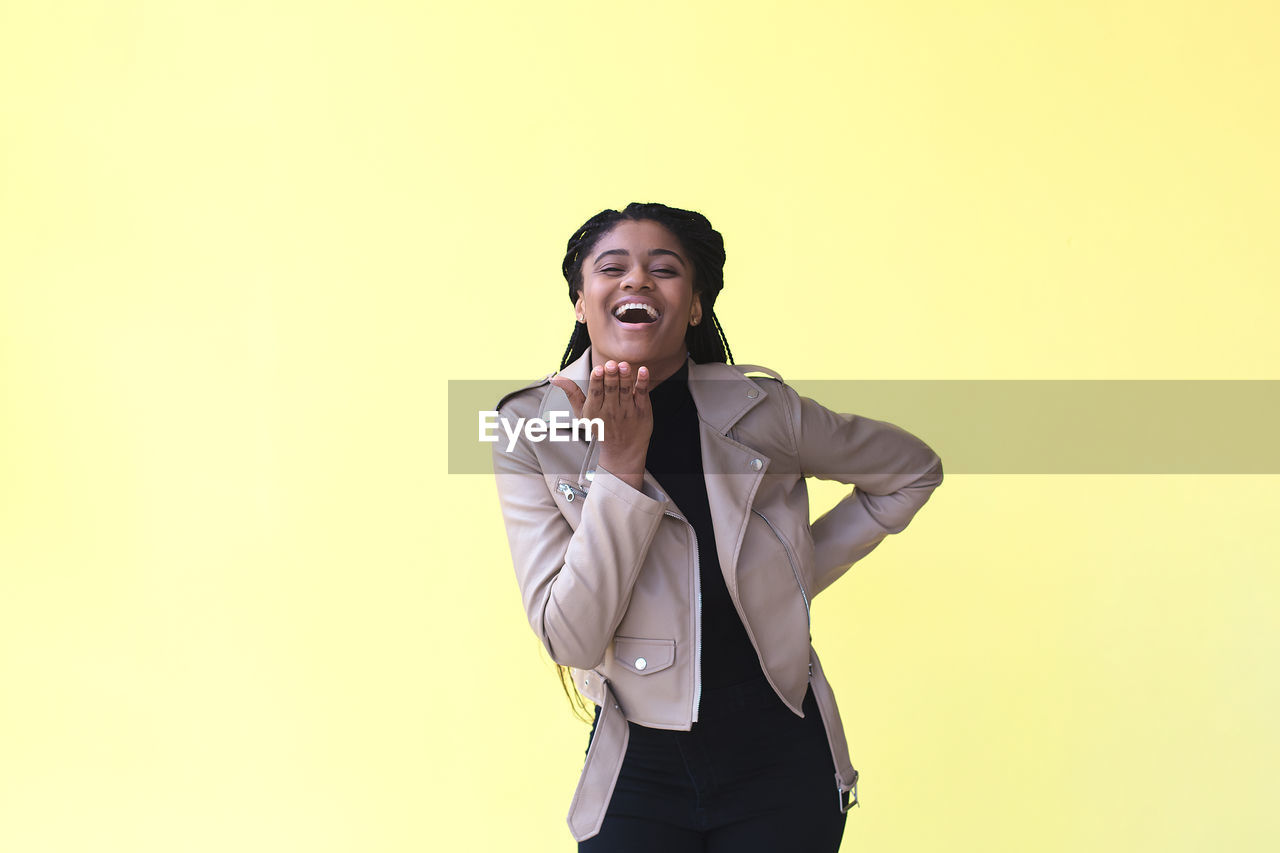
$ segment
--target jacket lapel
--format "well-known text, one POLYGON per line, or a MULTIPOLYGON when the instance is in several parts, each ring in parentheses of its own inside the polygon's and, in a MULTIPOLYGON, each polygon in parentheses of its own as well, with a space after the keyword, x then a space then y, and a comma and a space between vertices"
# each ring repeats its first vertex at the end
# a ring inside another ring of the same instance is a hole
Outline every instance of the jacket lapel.
POLYGON ((691 392, 700 417, 701 453, 718 557, 726 583, 737 600, 736 571, 739 553, 754 497, 770 462, 769 458, 729 437, 727 433, 744 414, 765 398, 766 392, 731 366, 719 363, 697 364, 689 363, 691 392))

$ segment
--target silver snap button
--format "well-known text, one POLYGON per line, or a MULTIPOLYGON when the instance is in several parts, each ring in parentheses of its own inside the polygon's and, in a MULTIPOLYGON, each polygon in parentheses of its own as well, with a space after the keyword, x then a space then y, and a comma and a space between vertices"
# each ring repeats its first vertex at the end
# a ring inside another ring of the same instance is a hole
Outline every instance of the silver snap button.
POLYGON ((590 682, 590 681, 589 677, 584 677, 584 686, 589 686, 590 682))
POLYGON ((637 670, 643 670, 647 667, 647 663, 646 658, 640 657, 635 660, 635 666, 637 670))
POLYGON ((759 389, 753 388, 747 391, 747 397, 753 399, 759 396, 759 389))
POLYGON ((749 466, 753 471, 759 471, 763 466, 762 460, 758 458, 755 458, 750 461, 749 466))

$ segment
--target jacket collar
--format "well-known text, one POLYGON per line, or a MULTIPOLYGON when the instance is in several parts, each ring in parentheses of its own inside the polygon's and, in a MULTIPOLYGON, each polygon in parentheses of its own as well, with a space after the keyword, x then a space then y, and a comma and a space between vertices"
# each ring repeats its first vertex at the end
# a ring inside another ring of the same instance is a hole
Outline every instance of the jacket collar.
MULTIPOLYGON (((689 387, 701 420, 718 433, 724 435, 743 415, 767 396, 766 391, 732 366, 721 363, 696 363, 690 357, 687 361, 689 376, 689 387)), ((559 373, 571 379, 586 393, 589 386, 592 350, 589 346, 581 356, 559 373)), ((564 392, 552 389, 562 397, 564 392)))

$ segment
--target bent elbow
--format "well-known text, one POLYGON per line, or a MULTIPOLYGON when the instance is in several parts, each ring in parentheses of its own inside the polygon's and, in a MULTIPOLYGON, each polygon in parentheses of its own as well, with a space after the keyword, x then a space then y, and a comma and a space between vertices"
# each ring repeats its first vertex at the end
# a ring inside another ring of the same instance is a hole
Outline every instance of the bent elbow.
POLYGON ((543 630, 538 632, 544 647, 554 663, 584 670, 596 668, 604 660, 607 644, 594 641, 566 625, 556 626, 549 624, 544 619, 543 630))
POLYGON ((562 646, 553 644, 548 638, 543 644, 554 663, 582 670, 590 670, 599 666, 604 658, 603 650, 598 654, 591 650, 573 647, 569 645, 562 646))
POLYGON ((942 482, 944 478, 943 464, 941 458, 935 454, 933 465, 925 472, 921 479, 920 484, 928 487, 932 490, 937 488, 942 482))

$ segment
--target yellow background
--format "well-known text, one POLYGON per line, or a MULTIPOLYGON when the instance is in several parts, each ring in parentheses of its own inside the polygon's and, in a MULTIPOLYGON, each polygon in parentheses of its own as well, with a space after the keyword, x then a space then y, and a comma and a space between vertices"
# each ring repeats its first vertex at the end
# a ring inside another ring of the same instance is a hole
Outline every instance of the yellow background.
MULTIPOLYGON (((69 2, 8 1, 0 9, 0 843, 3 851, 273 851, 572 850, 564 818, 586 742, 522 613, 490 478, 447 474, 442 440, 447 379, 537 377, 556 367, 572 322, 559 264, 568 235, 594 211, 650 199, 703 210, 726 237, 729 258, 719 311, 736 356, 796 378, 1277 378, 1278 24, 1276 5, 1262 2, 551 3, 69 2)), ((892 538, 815 604, 816 640, 843 708, 864 805, 850 814, 845 849, 873 851, 1273 850, 1279 841, 1276 477, 950 476, 905 534, 892 538)))

